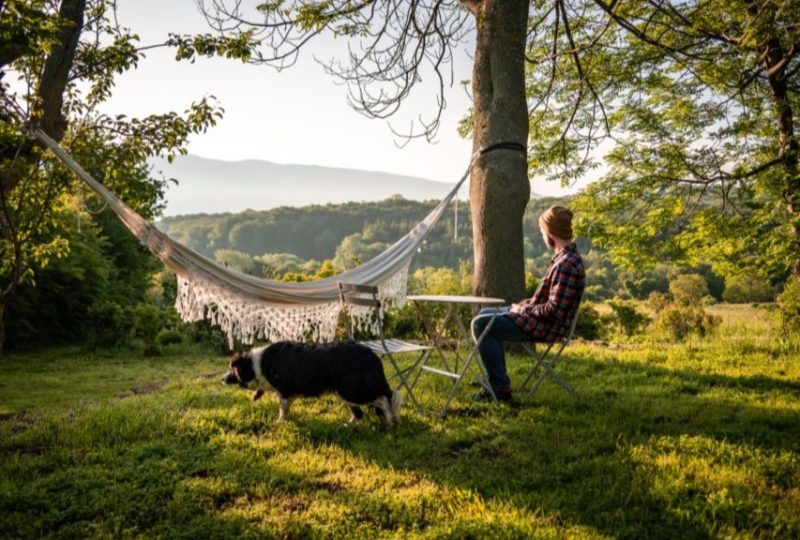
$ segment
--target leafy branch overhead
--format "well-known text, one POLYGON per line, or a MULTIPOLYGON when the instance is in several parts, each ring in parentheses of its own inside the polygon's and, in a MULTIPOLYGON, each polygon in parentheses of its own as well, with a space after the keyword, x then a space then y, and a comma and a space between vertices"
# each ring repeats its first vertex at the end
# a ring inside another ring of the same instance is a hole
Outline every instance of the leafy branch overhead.
MULTIPOLYGON (((175 155, 186 153, 187 138, 216 124, 224 112, 213 96, 198 96, 183 113, 159 112, 139 118, 100 113, 98 108, 112 96, 117 77, 136 68, 149 49, 174 48, 177 59, 193 61, 199 56, 216 56, 246 60, 252 56, 255 43, 244 33, 234 37, 169 35, 160 43, 141 45, 139 37, 120 23, 114 0, 63 0, 56 2, 41 0, 4 0, 0 2, 0 226, 0 318, 6 301, 23 282, 33 283, 37 274, 54 259, 67 256, 76 240, 66 213, 91 222, 83 207, 87 204, 74 178, 25 135, 29 122, 38 126, 68 149, 87 171, 107 185, 144 217, 153 218, 162 208, 167 179, 152 177, 147 161, 150 156, 162 155, 171 160, 175 155)), ((110 234, 108 222, 101 230, 86 223, 83 228, 90 235, 110 234)), ((129 257, 126 264, 136 267, 129 257)))
POLYGON ((578 201, 585 217, 583 230, 616 253, 618 262, 633 266, 670 258, 685 262, 712 261, 726 274, 754 268, 776 278, 788 271, 800 273, 800 174, 797 167, 799 149, 794 117, 799 104, 800 6, 792 0, 765 3, 588 1, 559 0, 532 5, 529 30, 528 70, 531 152, 529 167, 531 176, 542 174, 566 184, 588 175, 601 177, 589 186, 578 201))

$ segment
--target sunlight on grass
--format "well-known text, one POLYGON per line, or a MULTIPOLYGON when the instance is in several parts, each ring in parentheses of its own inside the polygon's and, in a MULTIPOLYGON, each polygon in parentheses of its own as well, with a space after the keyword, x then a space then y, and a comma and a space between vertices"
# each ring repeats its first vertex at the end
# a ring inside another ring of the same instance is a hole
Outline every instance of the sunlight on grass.
MULTIPOLYGON (((200 537, 393 538, 488 537, 504 538, 705 537, 797 537, 800 533, 800 367, 794 354, 771 335, 768 310, 715 308, 728 315, 717 337, 678 344, 660 342, 607 344, 576 342, 568 348, 561 372, 579 391, 577 401, 549 382, 530 399, 503 406, 470 403, 468 388, 459 395, 446 422, 406 406, 400 427, 390 431, 372 414, 360 425, 345 425, 349 413, 334 397, 297 402, 291 423, 276 424, 277 402, 272 396, 252 404, 247 393, 218 382, 227 361, 221 357, 178 355, 154 359, 85 355, 73 350, 4 359, 0 415, 0 537, 200 537), (732 327, 754 321, 745 337, 731 342, 732 327)), ((426 406, 441 407, 450 385, 445 379, 423 376, 417 390, 426 406)), ((528 358, 513 355, 508 359, 513 381, 519 382, 528 370, 528 358)))

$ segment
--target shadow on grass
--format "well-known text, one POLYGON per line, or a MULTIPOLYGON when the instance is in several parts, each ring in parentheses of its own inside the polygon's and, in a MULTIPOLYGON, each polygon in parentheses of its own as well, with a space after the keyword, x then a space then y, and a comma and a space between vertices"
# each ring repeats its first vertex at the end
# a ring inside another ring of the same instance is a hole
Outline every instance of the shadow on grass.
MULTIPOLYGON (((768 398, 798 399, 798 384, 763 376, 733 377, 627 362, 593 360, 569 355, 560 371, 575 387, 580 397, 576 401, 550 381, 531 399, 511 406, 466 403, 462 394, 445 422, 407 408, 400 426, 394 431, 372 419, 359 426, 344 426, 348 412, 332 399, 308 400, 295 405, 291 424, 275 424, 277 406, 273 397, 251 405, 243 393, 223 388, 213 379, 197 378, 189 390, 167 385, 155 393, 116 399, 70 418, 30 419, 15 416, 1 419, 10 438, 0 446, 6 480, 0 486, 1 536, 69 536, 298 537, 366 537, 394 531, 440 531, 451 536, 526 536, 525 520, 542 518, 544 530, 559 536, 575 530, 618 537, 706 538, 724 531, 792 536, 796 521, 781 531, 773 520, 774 506, 713 505, 704 478, 659 477, 658 459, 677 448, 672 442, 689 436, 693 443, 757 450, 768 456, 798 450, 800 420, 792 410, 771 405, 768 398), (414 494, 414 484, 436 488, 414 494)), ((423 385, 420 390, 427 402, 442 402, 441 388, 423 385)), ((714 460, 750 462, 738 455, 710 456, 710 473, 719 465, 714 460)), ((783 489, 788 493, 799 488, 793 475, 784 474, 783 489)), ((524 367, 514 366, 514 380, 521 380, 524 367)))
MULTIPOLYGON (((397 430, 395 444, 349 436, 345 443, 322 421, 306 418, 298 429, 311 444, 334 444, 384 468, 409 470, 442 484, 473 490, 488 500, 498 500, 535 513, 542 510, 567 524, 590 527, 606 535, 626 537, 702 538, 715 535, 720 529, 750 531, 783 527, 744 502, 722 511, 704 500, 714 489, 699 479, 671 490, 653 485, 659 481, 656 465, 642 461, 640 449, 665 441, 667 455, 682 444, 705 446, 703 452, 720 454, 703 457, 709 475, 729 461, 736 461, 739 450, 772 456, 788 452, 796 458, 800 444, 800 415, 791 409, 771 405, 766 401, 776 393, 787 402, 800 397, 800 384, 761 375, 737 377, 663 368, 638 363, 602 362, 567 356, 560 372, 574 385, 580 397, 575 401, 551 380, 529 399, 511 406, 456 403, 445 423, 413 413, 406 416, 406 423, 397 430), (438 429, 419 429, 429 423, 438 429)), ((788 480, 764 479, 771 487, 797 489, 792 475, 788 480)), ((518 365, 515 380, 521 380, 524 373, 518 365)))

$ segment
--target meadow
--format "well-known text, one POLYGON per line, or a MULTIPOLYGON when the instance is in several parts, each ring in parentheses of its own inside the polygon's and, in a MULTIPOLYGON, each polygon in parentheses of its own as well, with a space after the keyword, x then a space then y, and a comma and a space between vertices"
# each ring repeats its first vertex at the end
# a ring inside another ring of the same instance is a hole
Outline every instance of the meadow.
MULTIPOLYGON (((670 344, 646 337, 615 342, 576 342, 570 345, 558 370, 579 392, 576 400, 551 381, 529 399, 518 398, 511 405, 473 404, 465 387, 445 421, 406 406, 400 427, 391 431, 372 416, 360 425, 345 425, 349 413, 332 397, 295 403, 292 422, 277 424, 277 401, 271 396, 252 404, 246 392, 220 384, 226 357, 182 350, 151 359, 124 352, 109 353, 62 349, 6 356, 0 362, 0 538, 345 538, 800 538, 800 360, 797 349, 784 341, 770 309, 747 306, 713 306, 723 321, 714 337, 670 344)), ((417 396, 429 407, 441 406, 449 384, 444 378, 421 377, 417 396)), ((519 382, 530 366, 525 356, 513 355, 508 359, 513 381, 519 382)))

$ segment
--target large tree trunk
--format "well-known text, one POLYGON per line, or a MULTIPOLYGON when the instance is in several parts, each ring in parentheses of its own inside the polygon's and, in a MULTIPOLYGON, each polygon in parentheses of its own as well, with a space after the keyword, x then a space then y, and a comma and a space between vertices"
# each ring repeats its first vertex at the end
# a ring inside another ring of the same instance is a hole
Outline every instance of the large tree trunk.
MULTIPOLYGON (((39 86, 36 90, 38 101, 32 113, 42 129, 56 141, 61 141, 67 126, 67 121, 63 114, 63 96, 68 82, 79 40, 84 24, 84 12, 86 8, 86 0, 62 0, 59 10, 59 16, 62 20, 57 39, 53 45, 45 62, 39 86)), ((29 157, 32 147, 31 142, 25 142, 21 148, 0 146, 0 159, 25 159, 29 157)), ((0 176, 0 187, 4 194, 9 194, 21 179, 18 175, 11 173, 0 176)))
POLYGON ((4 299, 0 299, 0 360, 2 359, 3 355, 5 339, 5 321, 4 317, 5 303, 4 299))
POLYGON ((779 157, 782 163, 783 173, 782 197, 786 206, 790 221, 789 225, 794 256, 791 267, 794 274, 800 278, 800 167, 797 163, 800 159, 800 142, 795 134, 793 110, 788 95, 788 82, 786 78, 786 54, 779 39, 774 37, 764 40, 765 45, 761 52, 763 60, 762 66, 766 71, 775 107, 778 136, 779 157))
MULTIPOLYGON (((475 266, 473 290, 475 294, 504 298, 508 303, 521 299, 524 291, 523 214, 530 197, 530 186, 527 175, 527 158, 524 153, 513 150, 495 150, 478 158, 471 172, 470 195, 475 266)), ((473 151, 501 142, 516 142, 526 146, 528 135, 528 118, 525 91, 524 61, 529 0, 484 0, 470 3, 469 7, 476 17, 477 35, 473 75, 473 151)))

